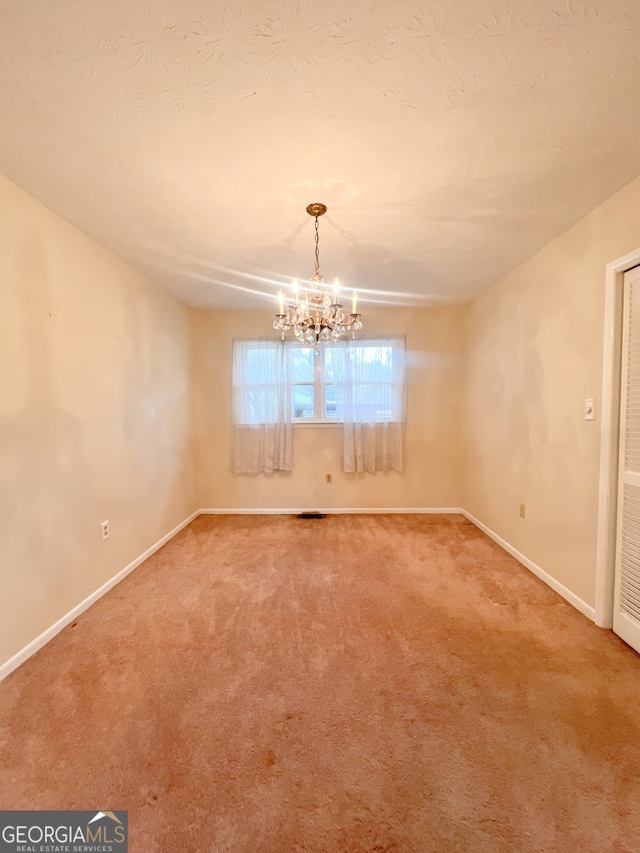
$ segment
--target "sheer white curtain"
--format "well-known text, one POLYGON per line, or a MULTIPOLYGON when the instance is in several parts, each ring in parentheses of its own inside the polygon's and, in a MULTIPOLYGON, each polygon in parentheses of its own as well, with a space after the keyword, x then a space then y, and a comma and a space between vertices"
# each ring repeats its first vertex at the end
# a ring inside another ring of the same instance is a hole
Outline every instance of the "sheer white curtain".
POLYGON ((237 473, 271 473, 278 470, 291 470, 293 458, 292 403, 292 385, 289 349, 284 341, 262 340, 245 341, 233 340, 233 429, 232 472, 237 473))
POLYGON ((331 356, 334 363, 333 379, 335 388, 338 428, 343 472, 403 471, 403 461, 406 383, 405 350, 404 337, 390 337, 349 341, 338 345, 331 356))

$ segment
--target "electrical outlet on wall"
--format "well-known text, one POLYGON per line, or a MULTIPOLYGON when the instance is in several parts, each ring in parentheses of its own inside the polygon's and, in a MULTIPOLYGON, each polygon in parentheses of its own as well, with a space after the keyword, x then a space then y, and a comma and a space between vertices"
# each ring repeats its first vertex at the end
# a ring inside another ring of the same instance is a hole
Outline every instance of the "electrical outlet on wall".
POLYGON ((525 504, 521 503, 520 502, 519 509, 519 513, 520 517, 524 519, 526 516, 526 508, 525 504))
POLYGON ((100 525, 101 536, 101 540, 104 541, 109 538, 110 533, 109 528, 109 520, 103 521, 100 525))

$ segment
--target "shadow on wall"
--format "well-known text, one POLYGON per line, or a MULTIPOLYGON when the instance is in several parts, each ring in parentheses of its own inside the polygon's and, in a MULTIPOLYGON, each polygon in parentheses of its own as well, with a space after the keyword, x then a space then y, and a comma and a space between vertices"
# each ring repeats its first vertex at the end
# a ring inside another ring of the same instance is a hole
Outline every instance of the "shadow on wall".
MULTIPOLYGON (((16 268, 21 271, 19 286, 12 289, 19 345, 11 370, 21 403, 18 409, 0 414, 0 540, 3 544, 2 574, 3 602, 0 623, 0 649, 16 643, 16 622, 27 617, 33 625, 39 611, 43 629, 63 613, 51 614, 51 600, 63 597, 69 576, 81 559, 78 526, 92 488, 90 471, 82 449, 84 430, 79 418, 57 406, 54 377, 55 354, 52 342, 56 319, 48 289, 49 271, 43 244, 29 236, 16 253, 16 268)), ((30 641, 32 629, 29 625, 26 629, 30 641)))

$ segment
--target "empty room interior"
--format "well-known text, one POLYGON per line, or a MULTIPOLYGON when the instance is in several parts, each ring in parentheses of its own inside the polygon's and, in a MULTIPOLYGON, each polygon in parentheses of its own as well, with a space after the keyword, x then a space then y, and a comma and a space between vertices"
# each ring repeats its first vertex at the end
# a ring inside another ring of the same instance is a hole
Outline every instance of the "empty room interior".
POLYGON ((176 0, 4 0, 0 13, 0 849, 220 853, 639 853, 640 838, 640 6, 630 0, 535 0, 283 2, 176 0), (103 845, 73 847, 69 821, 94 813, 83 838, 103 845), (50 839, 36 827, 40 811, 62 822, 50 839))

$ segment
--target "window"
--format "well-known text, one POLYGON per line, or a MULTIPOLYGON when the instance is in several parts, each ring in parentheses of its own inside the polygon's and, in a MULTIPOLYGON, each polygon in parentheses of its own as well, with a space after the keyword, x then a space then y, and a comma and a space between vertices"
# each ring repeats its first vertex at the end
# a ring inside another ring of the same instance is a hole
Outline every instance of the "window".
POLYGON ((279 406, 291 404, 291 416, 294 424, 313 424, 334 423, 345 418, 352 419, 355 412, 359 421, 367 423, 400 422, 404 420, 404 338, 394 337, 321 344, 319 356, 314 355, 313 348, 294 341, 234 341, 234 407, 236 424, 273 423, 279 406), (283 383, 289 386, 290 394, 283 391, 283 383))
POLYGON ((293 398, 293 418, 295 422, 316 422, 316 413, 320 410, 316 398, 316 366, 314 362, 318 359, 314 355, 311 347, 306 347, 289 344, 290 357, 292 366, 293 398))
POLYGON ((293 393, 293 423, 335 423, 336 417, 335 393, 331 373, 331 351, 336 345, 322 344, 319 355, 315 356, 312 347, 300 345, 296 342, 289 342, 292 365, 293 393))
POLYGON ((292 419, 285 416, 285 409, 290 407, 291 388, 290 375, 290 361, 281 341, 262 340, 250 341, 235 340, 233 352, 233 396, 234 424, 247 426, 279 423, 292 419))
POLYGON ((404 341, 401 337, 376 340, 368 339, 351 343, 328 354, 326 374, 327 381, 333 383, 331 392, 338 420, 355 420, 361 423, 403 422, 404 394, 404 341))

